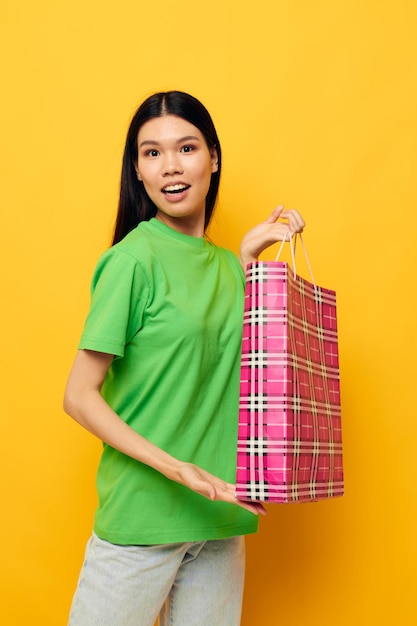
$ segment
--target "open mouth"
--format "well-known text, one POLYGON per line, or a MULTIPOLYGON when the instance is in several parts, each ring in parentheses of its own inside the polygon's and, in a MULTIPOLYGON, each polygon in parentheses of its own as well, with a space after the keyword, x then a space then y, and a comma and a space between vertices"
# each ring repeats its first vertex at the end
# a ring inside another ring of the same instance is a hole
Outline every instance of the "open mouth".
POLYGON ((190 188, 190 185, 181 184, 178 184, 174 185, 168 186, 162 189, 163 194, 172 195, 178 194, 190 188))

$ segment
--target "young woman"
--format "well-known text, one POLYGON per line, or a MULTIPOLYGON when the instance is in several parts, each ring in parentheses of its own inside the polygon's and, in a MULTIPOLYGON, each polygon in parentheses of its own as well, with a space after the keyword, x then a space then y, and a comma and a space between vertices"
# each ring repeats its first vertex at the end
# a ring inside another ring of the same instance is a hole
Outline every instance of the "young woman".
POLYGON ((305 227, 297 210, 282 212, 281 206, 243 238, 240 263, 232 252, 214 245, 204 237, 217 197, 221 167, 221 149, 214 125, 205 107, 191 95, 174 91, 152 95, 138 109, 129 127, 122 168, 120 199, 113 246, 100 257, 93 279, 91 307, 65 393, 64 408, 74 419, 104 442, 97 478, 99 501, 92 534, 71 611, 70 626, 152 626, 159 614, 161 625, 192 626, 232 626, 240 624, 244 571, 244 535, 257 531, 257 514, 265 512, 261 504, 236 501, 234 490, 244 279, 243 268, 266 247, 305 227))

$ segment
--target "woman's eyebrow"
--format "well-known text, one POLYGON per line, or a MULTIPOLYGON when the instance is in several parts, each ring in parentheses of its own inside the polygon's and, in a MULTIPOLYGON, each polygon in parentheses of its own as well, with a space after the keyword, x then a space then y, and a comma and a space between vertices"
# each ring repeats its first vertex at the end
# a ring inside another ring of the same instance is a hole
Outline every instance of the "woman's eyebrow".
MULTIPOLYGON (((195 136, 190 135, 181 138, 176 141, 176 145, 191 140, 200 141, 199 138, 195 136)), ((160 144, 161 143, 155 140, 145 140, 140 143, 139 147, 146 146, 146 145, 159 146, 160 144)))

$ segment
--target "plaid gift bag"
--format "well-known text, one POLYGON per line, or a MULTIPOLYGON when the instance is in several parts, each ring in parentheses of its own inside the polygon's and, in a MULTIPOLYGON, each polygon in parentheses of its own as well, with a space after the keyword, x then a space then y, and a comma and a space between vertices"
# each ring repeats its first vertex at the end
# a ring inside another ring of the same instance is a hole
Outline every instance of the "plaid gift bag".
POLYGON ((238 499, 285 503, 301 501, 310 501, 344 495, 343 477, 339 372, 335 291, 320 287, 295 274, 294 246, 290 240, 294 271, 286 262, 257 262, 247 265, 241 368, 237 463, 236 495, 238 499))

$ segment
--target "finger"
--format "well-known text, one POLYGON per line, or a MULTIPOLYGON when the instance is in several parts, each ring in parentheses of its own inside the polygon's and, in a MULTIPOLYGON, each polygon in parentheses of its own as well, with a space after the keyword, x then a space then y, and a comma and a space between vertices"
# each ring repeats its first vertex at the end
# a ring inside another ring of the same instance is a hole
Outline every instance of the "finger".
POLYGON ((289 241, 293 233, 291 227, 289 226, 291 225, 281 221, 277 223, 275 228, 273 232, 274 232, 274 241, 289 241))
POLYGON ((214 484, 208 480, 201 479, 195 486, 191 486, 191 488, 205 497, 209 499, 215 501, 218 497, 218 492, 214 484))
POLYGON ((216 489, 213 485, 209 484, 208 487, 207 492, 208 490, 208 498, 213 501, 217 499, 217 493, 216 489))
POLYGON ((257 515, 261 514, 266 516, 267 512, 265 508, 262 504, 261 502, 257 502, 243 501, 236 500, 236 503, 242 508, 256 515, 257 515))
POLYGON ((280 216, 288 220, 290 229, 292 233, 296 232, 301 233, 305 227, 305 223, 303 219, 298 211, 294 209, 283 212, 285 213, 280 216))
POLYGON ((231 502, 235 500, 235 485, 230 483, 222 482, 217 482, 216 484, 212 485, 215 491, 216 499, 222 500, 226 501, 231 502))
POLYGON ((261 502, 257 502, 259 503, 256 503, 256 507, 258 511, 258 513, 264 516, 268 515, 267 514, 267 511, 263 504, 261 502))
POLYGON ((265 221, 267 223, 272 223, 276 222, 281 215, 283 211, 284 207, 283 205, 280 205, 275 208, 271 214, 265 221))
POLYGON ((292 213, 292 216, 294 223, 299 230, 302 231, 305 226, 305 223, 302 217, 298 211, 294 209, 292 213))

